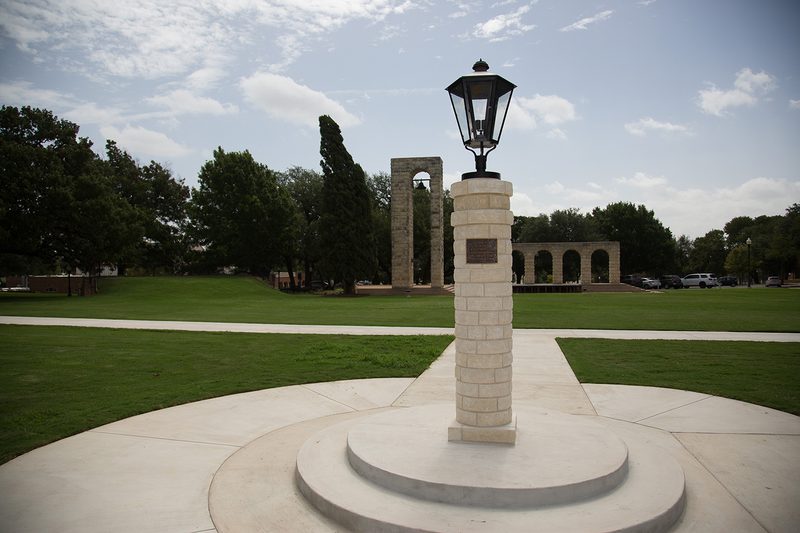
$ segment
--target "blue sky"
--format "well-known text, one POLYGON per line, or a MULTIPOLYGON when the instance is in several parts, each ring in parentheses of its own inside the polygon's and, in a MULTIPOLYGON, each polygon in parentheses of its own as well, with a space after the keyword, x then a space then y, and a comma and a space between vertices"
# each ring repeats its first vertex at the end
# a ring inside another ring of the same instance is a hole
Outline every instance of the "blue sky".
POLYGON ((586 211, 616 201, 643 203, 675 234, 697 237, 739 215, 782 214, 800 195, 800 2, 788 0, 448 1, 374 0, 196 0, 111 2, 103 0, 0 0, 0 104, 44 107, 79 124, 99 152, 110 137, 144 164, 152 159, 167 165, 190 186, 197 185, 197 172, 218 145, 229 151, 246 149, 275 171, 296 165, 319 170, 318 114, 330 114, 342 126, 347 148, 367 172, 389 171, 391 157, 442 156, 448 185, 473 168, 473 157, 459 144, 456 124, 444 87, 468 71, 479 57, 517 86, 500 147, 489 156, 488 167, 514 183, 513 211, 520 216, 573 207, 586 211))

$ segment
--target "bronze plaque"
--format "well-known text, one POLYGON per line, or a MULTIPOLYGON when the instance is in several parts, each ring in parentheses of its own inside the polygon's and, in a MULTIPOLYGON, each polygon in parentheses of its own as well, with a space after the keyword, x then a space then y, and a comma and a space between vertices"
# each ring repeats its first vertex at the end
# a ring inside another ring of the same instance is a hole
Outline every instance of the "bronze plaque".
POLYGON ((466 264, 493 264, 498 262, 497 255, 497 239, 466 239, 466 264))

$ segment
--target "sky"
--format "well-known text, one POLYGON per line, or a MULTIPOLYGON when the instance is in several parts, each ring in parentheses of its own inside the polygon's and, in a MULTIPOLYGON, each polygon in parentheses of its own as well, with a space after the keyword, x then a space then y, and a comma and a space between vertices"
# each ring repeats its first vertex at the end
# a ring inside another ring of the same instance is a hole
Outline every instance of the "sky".
POLYGON ((296 166, 320 170, 318 115, 331 115, 341 127, 347 149, 368 173, 389 172, 391 158, 441 156, 447 186, 474 169, 473 156, 462 147, 446 88, 482 57, 494 72, 517 84, 499 147, 489 156, 487 168, 514 184, 513 213, 529 216, 575 207, 585 213, 619 200, 645 205, 675 234, 696 238, 738 216, 778 215, 800 200, 800 2, 793 0, 617 0, 600 1, 438 0, 0 0, 0 105, 43 107, 79 125, 101 155, 109 138, 143 164, 155 159, 192 187, 197 187, 199 170, 218 146, 228 151, 247 150, 274 171, 296 166))

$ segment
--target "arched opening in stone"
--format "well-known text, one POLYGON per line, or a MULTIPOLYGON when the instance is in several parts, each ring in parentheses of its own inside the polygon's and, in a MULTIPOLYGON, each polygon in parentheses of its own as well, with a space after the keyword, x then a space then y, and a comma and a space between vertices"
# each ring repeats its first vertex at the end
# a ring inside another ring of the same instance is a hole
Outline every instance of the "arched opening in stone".
POLYGON ((592 283, 609 283, 609 255, 607 251, 602 249, 598 249, 593 252, 591 258, 591 263, 592 283))
POLYGON ((425 172, 418 172, 412 179, 413 187, 412 191, 413 201, 413 280, 414 284, 429 284, 431 280, 431 183, 429 174, 425 172))
POLYGON ((576 250, 567 250, 564 254, 562 259, 563 275, 563 280, 565 283, 576 282, 580 282, 581 264, 581 256, 576 250))
POLYGON ((528 283, 553 283, 553 256, 548 250, 539 250, 536 255, 534 260, 535 266, 535 276, 528 283))
POLYGON ((519 284, 522 283, 526 271, 526 267, 523 253, 517 250, 512 250, 512 263, 513 279, 513 283, 519 284))

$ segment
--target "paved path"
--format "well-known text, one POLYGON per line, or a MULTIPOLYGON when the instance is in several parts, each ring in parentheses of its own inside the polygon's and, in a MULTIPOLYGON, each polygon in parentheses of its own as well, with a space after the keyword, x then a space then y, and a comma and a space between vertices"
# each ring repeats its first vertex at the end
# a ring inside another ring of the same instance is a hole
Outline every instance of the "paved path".
MULTIPOLYGON (((423 327, 357 326, 275 324, 210 322, 110 319, 7 316, 0 316, 0 324, 66 326, 135 329, 260 333, 337 334, 360 335, 453 335, 453 328, 423 327)), ((757 341, 778 342, 800 342, 800 333, 722 332, 686 331, 610 330, 576 329, 523 329, 515 331, 534 333, 554 337, 604 338, 609 339, 660 339, 757 341)))
MULTIPOLYGON (((336 531, 336 527, 312 512, 295 490, 292 468, 271 468, 276 457, 292 457, 296 450, 278 447, 261 459, 264 468, 239 472, 236 482, 263 483, 258 501, 248 503, 249 512, 229 523, 209 509, 209 492, 216 474, 222 491, 226 474, 260 437, 272 432, 333 417, 362 416, 376 409, 451 402, 454 395, 454 349, 452 345, 418 378, 359 380, 291 386, 223 397, 152 412, 103 426, 38 449, 0 466, 0 532, 80 531, 87 532, 336 531)), ((666 453, 673 455, 683 466, 687 481, 687 509, 676 531, 796 532, 800 527, 800 418, 767 408, 698 393, 666 389, 578 383, 557 344, 554 337, 665 338, 800 341, 798 334, 743 334, 684 332, 632 332, 573 330, 515 330, 514 335, 514 401, 593 417, 618 431, 645 434, 666 453)), ((233 331, 359 334, 451 334, 448 328, 381 328, 135 321, 109 321, 0 317, 0 323, 233 331)), ((222 504, 240 497, 235 486, 213 500, 222 504)))

